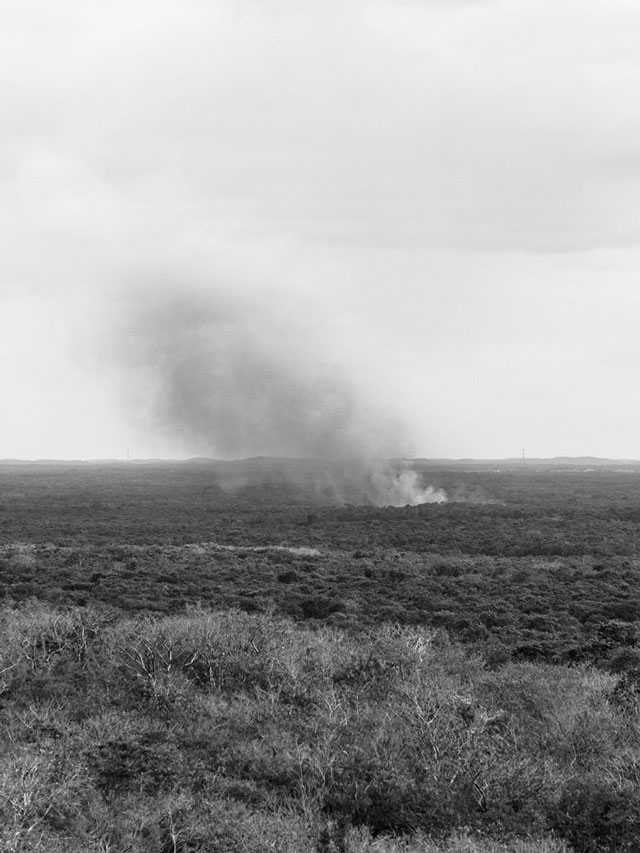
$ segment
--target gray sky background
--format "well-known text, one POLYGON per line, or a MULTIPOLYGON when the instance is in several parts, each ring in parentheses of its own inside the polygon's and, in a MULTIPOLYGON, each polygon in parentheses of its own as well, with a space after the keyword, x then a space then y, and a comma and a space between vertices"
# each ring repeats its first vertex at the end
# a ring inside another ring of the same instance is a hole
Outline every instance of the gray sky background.
POLYGON ((329 407, 328 425, 337 423, 340 401, 351 401, 346 448, 370 432, 385 436, 376 446, 393 451, 393 424, 398 424, 398 451, 426 456, 483 457, 577 454, 640 458, 640 5, 624 0, 185 0, 4 0, 0 14, 0 208, 3 272, 0 282, 0 457, 88 458, 161 455, 315 452, 303 442, 307 421, 291 426, 311 387, 329 407), (234 444, 238 421, 228 422, 219 444, 215 420, 229 408, 249 408, 256 423, 275 409, 287 408, 287 422, 234 444), (200 404, 208 386, 230 376, 246 383, 244 392, 200 404), (249 402, 270 380, 279 387, 272 404, 249 402))

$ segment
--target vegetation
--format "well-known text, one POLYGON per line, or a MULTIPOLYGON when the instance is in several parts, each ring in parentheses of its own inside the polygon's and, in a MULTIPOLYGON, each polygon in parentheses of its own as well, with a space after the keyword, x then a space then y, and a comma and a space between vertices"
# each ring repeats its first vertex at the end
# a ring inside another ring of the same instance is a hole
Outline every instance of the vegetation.
POLYGON ((635 476, 613 472, 517 474, 430 472, 434 485, 485 500, 397 510, 335 506, 276 480, 230 491, 190 466, 70 468, 6 466, 0 469, 6 542, 0 548, 0 714, 0 849, 17 853, 263 853, 611 853, 640 850, 640 559, 633 548, 634 514, 640 505, 635 476), (561 552, 523 548, 533 538, 528 524, 555 525, 565 542, 578 542, 583 522, 572 523, 592 495, 589 552, 582 543, 561 552), (522 553, 503 553, 510 535, 522 553))
POLYGON ((171 617, 123 616, 97 608, 54 609, 36 602, 1 613, 2 724, 6 733, 0 783, 2 850, 90 851, 377 851, 560 851, 635 850, 640 832, 640 705, 635 691, 619 692, 620 678, 588 668, 511 663, 491 672, 479 658, 431 630, 384 625, 357 638, 336 628, 311 629, 274 616, 193 610, 171 617))
POLYGON ((293 546, 230 547, 208 542, 179 546, 157 545, 68 546, 21 544, 0 545, 0 587, 7 599, 17 603, 35 597, 57 605, 85 605, 99 602, 126 612, 180 613, 187 607, 235 608, 250 612, 275 611, 305 623, 325 624, 355 631, 371 629, 381 621, 446 629, 453 638, 472 645, 492 665, 511 659, 556 662, 588 662, 619 671, 635 672, 640 665, 640 559, 625 557, 594 558, 589 556, 504 558, 479 555, 428 554, 369 547, 363 535, 363 546, 355 551, 293 546))

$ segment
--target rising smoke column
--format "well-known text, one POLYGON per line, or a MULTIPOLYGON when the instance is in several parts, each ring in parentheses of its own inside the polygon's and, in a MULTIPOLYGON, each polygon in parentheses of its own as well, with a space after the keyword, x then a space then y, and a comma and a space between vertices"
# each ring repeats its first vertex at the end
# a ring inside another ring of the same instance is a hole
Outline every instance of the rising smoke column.
POLYGON ((387 412, 384 399, 373 402, 341 365, 332 360, 332 338, 313 318, 312 307, 302 299, 288 305, 255 290, 241 291, 228 286, 173 286, 157 282, 128 293, 118 326, 118 347, 129 382, 131 405, 148 425, 178 443, 188 454, 233 459, 261 456, 314 458, 323 461, 328 482, 337 501, 397 506, 443 500, 442 495, 420 487, 415 472, 400 470, 386 462, 392 456, 405 455, 409 445, 407 425, 387 412))
POLYGON ((118 347, 127 372, 135 377, 138 411, 151 425, 180 442, 189 453, 234 458, 260 455, 314 457, 330 460, 380 458, 406 450, 407 428, 360 392, 355 381, 331 361, 330 342, 323 338, 307 315, 304 301, 295 305, 297 311, 266 300, 240 295, 225 287, 191 288, 158 285, 142 289, 129 298, 122 312, 118 347))

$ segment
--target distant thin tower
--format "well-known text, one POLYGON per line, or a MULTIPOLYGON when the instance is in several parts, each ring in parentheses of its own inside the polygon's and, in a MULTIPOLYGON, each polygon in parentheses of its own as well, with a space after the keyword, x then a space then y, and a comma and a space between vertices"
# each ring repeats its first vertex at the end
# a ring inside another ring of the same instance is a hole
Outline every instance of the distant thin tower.
POLYGON ((523 447, 522 452, 522 459, 523 465, 526 461, 525 456, 525 450, 523 447))

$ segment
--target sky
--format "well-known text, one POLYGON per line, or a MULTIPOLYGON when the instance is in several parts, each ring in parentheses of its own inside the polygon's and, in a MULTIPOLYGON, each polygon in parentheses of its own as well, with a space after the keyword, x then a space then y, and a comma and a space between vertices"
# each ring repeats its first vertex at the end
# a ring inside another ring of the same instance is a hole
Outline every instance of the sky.
POLYGON ((5 0, 0 10, 0 396, 0 457, 32 459, 281 455, 346 457, 354 454, 484 458, 575 455, 640 458, 640 6, 629 0, 66 0, 5 0))

